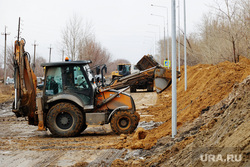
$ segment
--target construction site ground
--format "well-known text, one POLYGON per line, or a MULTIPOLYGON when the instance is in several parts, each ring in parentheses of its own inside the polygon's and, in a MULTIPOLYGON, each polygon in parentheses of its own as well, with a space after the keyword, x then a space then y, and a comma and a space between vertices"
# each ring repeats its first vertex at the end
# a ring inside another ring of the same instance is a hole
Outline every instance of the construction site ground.
MULTIPOLYGON (((141 117, 139 125, 134 134, 124 135, 117 135, 113 133, 109 125, 101 126, 89 126, 79 137, 63 138, 53 137, 49 131, 43 132, 36 131, 38 127, 27 125, 25 118, 16 118, 11 111, 14 92, 13 85, 0 85, 0 166, 8 166, 12 167, 21 166, 29 167, 38 166, 250 166, 250 118, 250 60, 241 56, 239 63, 224 62, 217 65, 200 64, 192 67, 188 67, 188 88, 186 92, 184 86, 184 79, 183 75, 177 84, 177 134, 174 139, 171 136, 171 86, 160 95, 153 92, 146 92, 142 91, 132 94, 135 101, 137 110, 141 117), (211 161, 200 159, 203 154, 216 156, 211 161), (238 155, 233 159, 227 159, 228 154, 238 155), (218 155, 222 155, 223 159, 217 159, 218 155)), ((183 73, 183 66, 181 72, 183 73)))

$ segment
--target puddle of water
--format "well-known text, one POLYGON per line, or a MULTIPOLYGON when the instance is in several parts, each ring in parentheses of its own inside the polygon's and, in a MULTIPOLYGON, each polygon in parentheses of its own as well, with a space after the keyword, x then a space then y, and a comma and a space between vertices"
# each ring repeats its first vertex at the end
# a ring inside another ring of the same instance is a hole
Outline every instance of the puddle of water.
POLYGON ((4 103, 0 104, 0 117, 4 117, 15 116, 15 115, 12 111, 12 102, 7 102, 9 103, 4 103))

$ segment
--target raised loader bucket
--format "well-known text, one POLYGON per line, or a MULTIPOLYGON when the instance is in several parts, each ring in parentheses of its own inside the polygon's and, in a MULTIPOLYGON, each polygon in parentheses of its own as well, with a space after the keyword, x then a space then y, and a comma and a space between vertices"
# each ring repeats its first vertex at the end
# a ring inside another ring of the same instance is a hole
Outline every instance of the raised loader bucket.
POLYGON ((172 79, 171 78, 171 70, 167 69, 163 67, 159 67, 155 69, 154 80, 155 88, 157 93, 160 93, 170 86, 171 84, 172 79))

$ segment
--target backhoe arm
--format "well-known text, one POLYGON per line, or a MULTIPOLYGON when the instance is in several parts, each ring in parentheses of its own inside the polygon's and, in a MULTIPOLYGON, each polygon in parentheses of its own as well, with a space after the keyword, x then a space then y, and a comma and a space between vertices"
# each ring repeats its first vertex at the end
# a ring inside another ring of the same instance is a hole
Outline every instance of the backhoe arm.
POLYGON ((30 125, 37 125, 38 123, 37 119, 37 115, 35 115, 36 107, 36 90, 37 80, 35 75, 32 69, 31 68, 29 60, 29 53, 24 51, 25 42, 24 38, 20 40, 16 40, 15 42, 14 61, 14 71, 15 93, 15 98, 12 111, 16 114, 17 117, 23 117, 28 116, 28 120, 30 125))

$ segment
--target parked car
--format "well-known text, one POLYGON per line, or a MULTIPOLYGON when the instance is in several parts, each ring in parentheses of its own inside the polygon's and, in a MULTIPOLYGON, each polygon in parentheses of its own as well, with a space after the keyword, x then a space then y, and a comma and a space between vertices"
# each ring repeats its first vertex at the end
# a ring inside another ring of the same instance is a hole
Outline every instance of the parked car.
POLYGON ((14 78, 7 77, 6 82, 7 86, 9 84, 14 84, 14 78))

